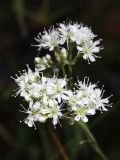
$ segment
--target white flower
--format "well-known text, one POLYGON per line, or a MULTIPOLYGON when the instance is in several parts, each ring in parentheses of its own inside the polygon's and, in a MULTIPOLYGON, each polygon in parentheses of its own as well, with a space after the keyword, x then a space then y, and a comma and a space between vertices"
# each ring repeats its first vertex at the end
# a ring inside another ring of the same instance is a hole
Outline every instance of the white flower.
POLYGON ((94 62, 97 57, 100 57, 92 53, 98 53, 100 51, 101 47, 97 45, 101 44, 100 43, 100 40, 98 40, 94 42, 92 41, 94 40, 89 40, 87 41, 81 45, 79 46, 77 46, 78 52, 83 55, 83 57, 86 61, 87 59, 89 63, 90 61, 93 62, 94 62))
POLYGON ((76 40, 76 37, 78 33, 80 26, 79 24, 70 22, 71 23, 66 24, 68 23, 64 24, 66 23, 60 23, 59 26, 58 31, 59 29, 61 40, 61 44, 62 44, 66 43, 64 42, 69 40, 74 41, 76 40))
POLYGON ((41 84, 35 83, 33 83, 30 85, 29 86, 28 92, 31 97, 36 98, 37 98, 41 97, 40 91, 41 93, 42 88, 41 84))
POLYGON ((52 79, 49 79, 51 80, 47 82, 47 85, 46 90, 48 95, 52 95, 55 99, 56 97, 58 101, 60 104, 61 100, 66 100, 68 97, 67 93, 68 95, 68 89, 67 91, 66 86, 67 83, 65 78, 63 79, 58 79, 58 78, 54 76, 52 79))
POLYGON ((25 121, 25 125, 26 124, 30 127, 32 127, 34 124, 34 119, 32 115, 30 115, 25 119, 24 123, 25 121))
POLYGON ((36 98, 41 98, 46 95, 46 84, 48 80, 48 78, 47 78, 42 75, 40 78, 40 80, 35 83, 30 84, 29 87, 28 92, 33 98, 38 99, 36 98))
POLYGON ((59 32, 53 28, 52 30, 51 28, 48 32, 46 31, 45 30, 42 36, 40 32, 36 39, 35 40, 40 44, 37 45, 35 45, 39 47, 38 51, 39 50, 42 48, 49 49, 50 51, 54 50, 55 47, 59 46, 60 42, 59 32))
POLYGON ((86 78, 84 78, 84 82, 80 81, 79 80, 77 85, 76 83, 76 88, 77 86, 78 90, 76 90, 76 93, 79 98, 81 102, 80 104, 86 104, 86 105, 90 103, 92 100, 94 96, 94 90, 96 86, 96 84, 93 84, 89 83, 89 79, 88 78, 86 83, 86 78))
POLYGON ((78 121, 82 120, 84 122, 88 122, 88 119, 86 115, 87 115, 87 109, 83 106, 79 106, 78 108, 77 106, 75 113, 73 113, 77 116, 75 116, 75 120, 78 121))
POLYGON ((78 32, 77 31, 77 35, 75 40, 78 46, 79 45, 80 45, 88 41, 93 40, 94 36, 95 37, 97 36, 93 34, 90 28, 89 28, 85 26, 85 28, 82 24, 78 32))
POLYGON ((61 106, 58 105, 57 101, 51 99, 51 100, 48 101, 49 106, 44 108, 42 108, 41 112, 42 114, 47 116, 47 118, 52 118, 52 122, 54 126, 59 122, 59 118, 61 118, 62 114, 61 110, 61 106))
POLYGON ((38 71, 39 70, 35 70, 35 72, 33 72, 29 69, 31 68, 28 68, 28 72, 24 71, 22 75, 21 73, 20 77, 17 77, 15 80, 19 87, 18 91, 16 93, 16 97, 19 94, 27 100, 30 101, 32 98, 37 99, 44 96, 46 93, 46 83, 48 79, 42 75, 41 78, 38 71))
POLYGON ((68 103, 71 108, 70 107, 70 111, 74 112, 73 113, 74 116, 75 114, 75 121, 79 121, 81 120, 85 122, 89 121, 88 120, 87 115, 93 115, 95 114, 95 110, 90 108, 89 109, 88 102, 86 105, 86 100, 88 100, 87 96, 85 101, 84 99, 83 101, 83 98, 78 95, 77 92, 75 93, 69 97, 69 99, 68 103))
POLYGON ((84 122, 88 122, 87 114, 88 115, 94 115, 95 114, 95 110, 94 109, 90 109, 85 106, 78 106, 75 111, 74 113, 76 116, 75 117, 75 121, 80 121, 80 120, 84 122))
POLYGON ((18 85, 19 87, 15 95, 16 97, 19 93, 20 96, 25 97, 26 100, 29 99, 27 100, 31 99, 29 94, 28 91, 30 84, 34 83, 35 81, 39 79, 39 73, 37 69, 35 72, 32 72, 32 71, 29 67, 28 65, 27 68, 28 66, 28 71, 24 70, 23 71, 21 74, 20 72, 20 76, 16 75, 16 78, 13 78, 18 85))
POLYGON ((76 94, 76 93, 71 91, 70 93, 69 91, 69 94, 68 105, 71 106, 72 110, 76 110, 76 107, 78 103, 79 98, 76 94))
POLYGON ((109 104, 109 96, 108 98, 104 98, 102 99, 104 91, 98 88, 96 84, 93 84, 89 82, 89 80, 88 78, 86 82, 86 78, 85 77, 84 82, 80 81, 79 80, 77 84, 74 85, 78 88, 73 92, 72 91, 70 95, 69 93, 69 99, 68 101, 69 109, 73 114, 74 115, 75 113, 75 120, 77 121, 81 120, 85 122, 89 121, 88 120, 87 115, 94 115, 96 112, 96 110, 105 111, 107 110, 106 106, 111 106, 111 104, 109 104))
POLYGON ((35 70, 33 73, 29 68, 29 71, 27 73, 26 71, 21 74, 21 76, 16 78, 15 80, 19 87, 19 94, 25 98, 25 100, 29 101, 29 107, 26 111, 25 107, 23 112, 28 114, 27 118, 23 121, 30 127, 35 126, 35 121, 44 122, 49 118, 51 118, 54 126, 59 122, 59 117, 60 119, 62 115, 61 108, 62 102, 68 100, 69 96, 69 90, 67 90, 66 86, 67 82, 65 77, 64 79, 60 78, 60 79, 55 76, 52 78, 50 78, 44 77, 42 73, 38 74, 37 72, 39 71, 35 70))
POLYGON ((27 116, 29 117, 25 118, 24 122, 30 127, 34 126, 36 130, 36 127, 34 122, 38 121, 41 122, 45 122, 46 121, 46 117, 41 114, 41 104, 42 103, 38 102, 33 103, 33 101, 30 101, 29 106, 29 108, 27 110, 22 106, 24 110, 20 112, 23 112, 29 115, 27 116))
POLYGON ((85 105, 77 105, 75 110, 74 111, 75 117, 75 121, 80 121, 80 120, 84 122, 88 122, 87 114, 88 115, 94 115, 95 114, 95 110, 93 109, 91 109, 85 105))
POLYGON ((83 83, 79 81, 78 80, 78 84, 76 85, 79 90, 77 90, 77 96, 78 94, 80 98, 84 105, 88 105, 89 110, 90 109, 94 109, 98 110, 98 109, 102 111, 106 111, 108 109, 104 108, 107 106, 111 106, 111 104, 109 104, 109 96, 108 98, 104 98, 102 99, 104 93, 103 89, 99 89, 96 84, 89 83, 89 79, 87 80, 87 84, 86 82, 85 78, 83 83))
POLYGON ((104 98, 102 99, 104 91, 97 88, 95 90, 95 99, 94 103, 96 104, 96 108, 100 110, 101 111, 106 111, 109 109, 105 108, 109 106, 111 107, 111 104, 109 104, 109 98, 111 97, 104 98))

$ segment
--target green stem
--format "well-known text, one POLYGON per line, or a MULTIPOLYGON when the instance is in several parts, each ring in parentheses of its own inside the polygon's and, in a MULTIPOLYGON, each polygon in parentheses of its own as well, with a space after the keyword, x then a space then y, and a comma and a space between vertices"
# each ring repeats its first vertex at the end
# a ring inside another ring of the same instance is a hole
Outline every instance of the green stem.
POLYGON ((63 64, 61 64, 62 74, 63 72, 63 77, 67 76, 66 75, 66 73, 65 68, 63 64))
POLYGON ((66 75, 65 67, 63 61, 64 61, 62 56, 61 53, 60 49, 56 47, 54 50, 55 51, 55 55, 56 59, 59 64, 59 65, 61 68, 63 75, 64 78, 66 75))
POLYGON ((71 43, 70 44, 70 39, 67 43, 68 55, 68 62, 70 62, 66 65, 68 65, 69 79, 70 77, 69 82, 69 83, 71 90, 73 87, 73 80, 71 79, 72 75, 72 64, 71 66, 72 62, 71 64, 72 60, 72 53, 73 47, 71 43))
POLYGON ((82 55, 79 53, 74 57, 74 59, 72 61, 71 65, 75 65, 79 59, 82 55))
POLYGON ((95 151, 101 158, 103 160, 108 160, 108 158, 107 158, 99 147, 97 142, 93 135, 85 123, 81 122, 80 123, 79 122, 80 126, 84 132, 87 137, 88 137, 89 141, 91 141, 91 145, 95 151))
POLYGON ((73 86, 73 82, 71 78, 72 76, 72 68, 71 64, 68 64, 69 77, 70 78, 69 81, 71 90, 73 86))
POLYGON ((75 65, 78 60, 78 56, 77 56, 73 59, 72 64, 73 65, 75 65))

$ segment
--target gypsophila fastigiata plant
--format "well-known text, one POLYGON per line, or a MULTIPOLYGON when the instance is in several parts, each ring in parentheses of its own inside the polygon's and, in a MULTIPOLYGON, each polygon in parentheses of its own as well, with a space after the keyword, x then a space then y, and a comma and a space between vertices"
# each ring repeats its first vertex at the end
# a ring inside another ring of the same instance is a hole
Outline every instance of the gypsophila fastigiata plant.
MULTIPOLYGON (((89 136, 90 132, 82 122, 88 122, 89 116, 95 115, 97 111, 103 112, 108 110, 108 107, 112 107, 109 101, 109 97, 104 98, 104 90, 99 88, 98 84, 94 84, 90 82, 88 77, 84 78, 83 82, 78 79, 76 83, 72 81, 72 67, 82 58, 88 62, 89 64, 95 61, 99 57, 98 53, 103 47, 100 46, 101 39, 97 39, 97 36, 93 34, 92 30, 86 26, 82 24, 71 22, 62 22, 64 23, 57 24, 56 27, 51 27, 47 32, 46 29, 43 33, 39 33, 36 39, 37 43, 38 51, 44 50, 48 50, 48 54, 42 57, 35 57, 35 69, 36 70, 32 71, 27 64, 27 70, 23 70, 19 75, 16 75, 14 79, 18 86, 18 89, 14 96, 18 95, 24 98, 28 103, 28 108, 26 109, 22 106, 23 110, 21 112, 27 113, 27 118, 23 121, 30 127, 35 126, 35 122, 40 122, 44 123, 49 119, 51 119, 54 126, 61 123, 60 122, 61 119, 72 119, 75 123, 75 121, 79 121, 83 129, 89 136), (60 71, 56 74, 55 70, 52 75, 48 77, 44 73, 46 69, 53 70, 57 69, 60 71), (63 77, 60 77, 59 73, 63 72, 63 77)), ((97 150, 103 159, 107 158, 98 150, 97 150)), ((98 147, 96 142, 93 137, 87 136, 93 140, 97 147, 98 147)))

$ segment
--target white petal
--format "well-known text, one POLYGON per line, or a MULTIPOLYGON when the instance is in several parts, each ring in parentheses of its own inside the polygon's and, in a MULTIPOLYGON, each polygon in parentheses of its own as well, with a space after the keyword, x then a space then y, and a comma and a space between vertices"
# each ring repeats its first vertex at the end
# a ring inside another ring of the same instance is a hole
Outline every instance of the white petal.
POLYGON ((77 102, 76 100, 76 104, 81 105, 83 106, 84 104, 82 100, 78 100, 77 102))
POLYGON ((30 110, 31 109, 33 105, 33 101, 30 101, 29 106, 30 110))
POLYGON ((95 91, 98 97, 100 97, 101 93, 101 90, 97 88, 96 90, 95 88, 95 91))
POLYGON ((77 107, 78 106, 73 105, 75 106, 72 106, 72 110, 75 111, 76 111, 77 107))
POLYGON ((41 111, 42 114, 46 114, 50 113, 50 109, 48 108, 42 108, 41 111))
POLYGON ((85 53, 85 55, 83 55, 83 57, 86 61, 88 58, 88 57, 85 53))
POLYGON ((48 105, 48 101, 47 96, 44 96, 42 100, 43 103, 46 107, 48 105))
POLYGON ((80 120, 80 116, 78 115, 76 115, 75 120, 75 121, 79 121, 80 120))
POLYGON ((94 62, 95 60, 94 56, 90 55, 89 58, 91 62, 94 62))
POLYGON ((108 109, 103 106, 102 107, 103 111, 108 111, 108 109))
POLYGON ((95 114, 95 109, 89 109, 87 113, 93 115, 95 114))
POLYGON ((77 47, 78 51, 83 51, 83 48, 78 46, 77 47))
POLYGON ((62 95, 62 99, 64 100, 68 100, 69 98, 67 95, 63 94, 62 95))
POLYGON ((53 122, 52 120, 54 127, 58 122, 58 117, 56 116, 57 117, 53 117, 53 122))
POLYGON ((33 125, 33 119, 28 117, 25 121, 26 124, 30 127, 34 126, 33 125))
POLYGON ((88 122, 88 118, 85 116, 83 117, 82 118, 83 122, 88 122))
POLYGON ((49 101, 49 105, 50 107, 54 106, 54 102, 51 98, 49 101))
POLYGON ((33 122, 31 121, 29 121, 28 124, 29 127, 32 127, 33 126, 33 122))
POLYGON ((91 51, 96 53, 100 51, 100 48, 99 47, 95 47, 92 49, 93 50, 91 51))
POLYGON ((58 101, 60 104, 61 102, 61 95, 59 94, 57 95, 58 101))
POLYGON ((45 122, 46 120, 47 119, 43 116, 39 116, 39 119, 37 119, 41 122, 45 122))

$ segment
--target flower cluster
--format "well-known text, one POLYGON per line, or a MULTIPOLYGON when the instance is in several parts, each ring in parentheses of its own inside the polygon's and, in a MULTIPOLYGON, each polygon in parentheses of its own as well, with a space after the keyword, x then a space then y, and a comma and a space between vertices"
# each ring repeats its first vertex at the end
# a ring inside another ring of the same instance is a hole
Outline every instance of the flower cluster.
POLYGON ((54 126, 59 122, 59 118, 66 117, 64 114, 70 114, 68 117, 73 118, 77 121, 81 120, 85 122, 89 121, 88 120, 87 115, 94 115, 96 111, 96 110, 105 111, 107 110, 105 106, 110 106, 109 104, 109 100, 108 98, 102 99, 103 94, 103 90, 98 89, 96 85, 97 84, 92 84, 87 81, 87 83, 86 84, 85 78, 83 83, 79 80, 77 84, 75 84, 76 89, 74 89, 74 91, 67 89, 67 80, 66 78, 62 79, 60 79, 55 76, 52 78, 48 78, 46 77, 36 69, 34 73, 28 66, 28 71, 23 71, 23 73, 15 78, 15 82, 17 83, 19 87, 17 93, 16 91, 16 95, 20 94, 19 95, 25 98, 25 99, 29 104, 29 106, 27 110, 23 107, 24 109, 25 110, 21 112, 24 112, 28 114, 28 116, 25 120, 25 123, 30 127, 35 126, 35 121, 44 122, 49 118, 51 119, 54 126))
POLYGON ((110 106, 112 105, 107 103, 109 103, 109 99, 108 98, 102 99, 103 95, 103 89, 99 89, 96 84, 93 84, 89 83, 89 79, 88 78, 86 83, 86 79, 85 77, 84 82, 80 81, 79 80, 77 84, 75 84, 77 89, 76 90, 73 94, 72 91, 68 102, 68 103, 71 108, 69 109, 74 113, 75 117, 76 122, 77 121, 81 120, 85 122, 89 121, 88 120, 87 115, 93 115, 95 114, 97 110, 103 111, 107 111, 107 110, 106 106, 110 106))
MULTIPOLYGON (((54 51, 56 47, 57 48, 60 48, 67 44, 67 46, 71 45, 75 43, 76 48, 78 51, 77 56, 81 56, 86 60, 88 60, 88 62, 94 62, 97 57, 100 57, 94 53, 97 53, 103 48, 99 46, 101 40, 95 40, 93 39, 97 36, 93 34, 91 29, 86 26, 83 26, 83 24, 73 23, 74 22, 64 23, 66 22, 58 24, 56 28, 53 27, 48 30, 50 31, 44 31, 42 35, 40 32, 35 40, 38 42, 38 50, 41 50, 41 48, 49 49, 49 51, 54 51)), ((69 50, 69 46, 67 49, 69 50)))
POLYGON ((57 25, 57 28, 52 28, 48 31, 44 31, 42 35, 40 32, 36 39, 38 43, 38 50, 41 50, 41 48, 47 49, 54 52, 54 57, 56 61, 54 65, 53 62, 52 57, 48 54, 42 57, 35 57, 35 69, 34 73, 27 64, 27 70, 23 70, 20 75, 16 75, 16 78, 13 78, 18 85, 18 89, 14 96, 18 95, 24 98, 29 104, 27 110, 22 106, 24 110, 20 111, 28 114, 27 118, 23 121, 30 127, 35 126, 35 121, 41 122, 45 122, 49 119, 51 119, 54 126, 59 123, 59 119, 64 118, 70 118, 76 121, 81 121, 88 122, 88 115, 93 115, 99 110, 100 112, 107 111, 107 107, 110 106, 109 101, 109 97, 103 99, 104 90, 98 88, 97 84, 90 83, 88 78, 84 78, 83 82, 78 80, 76 84, 75 82, 70 83, 72 79, 72 65, 75 65, 78 59, 78 58, 82 57, 86 60, 94 62, 98 56, 94 54, 99 52, 101 48, 99 45, 101 40, 93 40, 96 36, 92 33, 91 29, 86 26, 76 23, 71 22, 67 23, 61 23, 57 25), (46 68, 53 69, 55 67, 60 69, 63 74, 63 78, 60 79, 59 72, 51 78, 50 76, 45 76, 43 72, 46 68), (73 50, 78 52, 73 56, 73 50), (65 73, 69 73, 68 75, 65 73))
POLYGON ((39 74, 39 72, 36 68, 34 73, 28 66, 28 71, 23 71, 23 72, 18 78, 18 75, 15 79, 16 84, 17 83, 19 87, 17 93, 16 91, 16 96, 19 95, 25 98, 26 101, 29 102, 29 108, 26 110, 25 108, 24 111, 25 112, 29 114, 27 118, 25 119, 25 123, 27 123, 29 127, 32 127, 33 126, 35 121, 44 122, 47 120, 45 119, 52 118, 53 120, 53 124, 55 125, 59 122, 58 120, 62 115, 61 109, 64 101, 67 100, 68 100, 69 94, 69 90, 66 89, 66 86, 67 82, 65 78, 63 79, 59 79, 55 76, 52 78, 50 78, 44 77, 42 73, 39 74))

